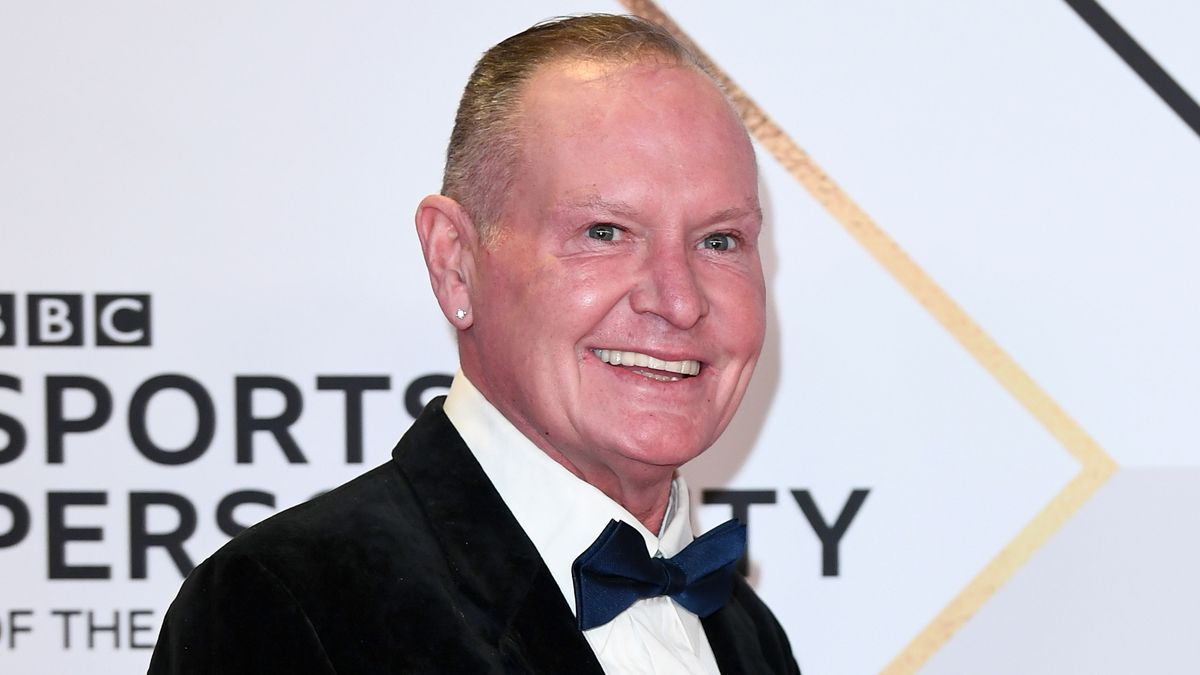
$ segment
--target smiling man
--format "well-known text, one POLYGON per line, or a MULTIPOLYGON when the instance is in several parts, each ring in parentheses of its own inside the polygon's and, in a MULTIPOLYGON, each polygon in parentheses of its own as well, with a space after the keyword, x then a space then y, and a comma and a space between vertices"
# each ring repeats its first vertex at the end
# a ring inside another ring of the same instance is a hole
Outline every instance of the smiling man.
POLYGON ((765 292, 758 245, 761 222, 754 155, 746 133, 721 91, 686 49, 658 28, 629 17, 585 16, 545 23, 506 40, 483 56, 467 86, 452 135, 442 193, 422 200, 415 219, 435 296, 458 336, 461 367, 447 398, 433 401, 397 446, 391 462, 318 499, 274 517, 238 537, 191 574, 165 621, 150 672, 459 673, 798 673, 783 630, 733 568, 744 547, 744 529, 729 523, 693 541, 687 488, 676 470, 711 446, 731 420, 745 391, 764 339, 765 292))

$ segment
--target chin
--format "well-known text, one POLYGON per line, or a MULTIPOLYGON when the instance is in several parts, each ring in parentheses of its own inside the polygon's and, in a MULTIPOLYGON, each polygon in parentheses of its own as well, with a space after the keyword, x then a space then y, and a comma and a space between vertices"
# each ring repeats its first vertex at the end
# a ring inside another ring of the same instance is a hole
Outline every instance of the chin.
POLYGON ((651 438, 641 437, 634 439, 627 439, 619 445, 621 449, 619 453, 625 458, 647 466, 673 470, 702 454, 712 443, 705 437, 696 436, 694 426, 686 430, 665 430, 651 438))

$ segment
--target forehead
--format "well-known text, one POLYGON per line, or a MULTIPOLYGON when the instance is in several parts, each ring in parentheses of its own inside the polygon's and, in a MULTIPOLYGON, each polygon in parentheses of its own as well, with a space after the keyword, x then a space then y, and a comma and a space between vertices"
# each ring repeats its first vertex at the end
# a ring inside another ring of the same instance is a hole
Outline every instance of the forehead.
POLYGON ((630 190, 638 185, 662 192, 670 190, 680 198, 691 192, 718 190, 740 204, 757 200, 757 174, 752 146, 742 124, 719 89, 704 73, 692 66, 669 63, 619 64, 571 61, 546 65, 531 78, 523 95, 520 125, 522 164, 519 173, 529 180, 541 179, 539 189, 603 195, 621 185, 630 190))
POLYGON ((520 109, 526 131, 548 131, 546 122, 565 113, 584 115, 583 119, 576 117, 574 121, 601 120, 618 114, 644 123, 652 123, 654 116, 637 113, 669 113, 681 107, 690 108, 692 113, 741 129, 741 125, 728 102, 712 80, 695 66, 654 58, 626 63, 590 60, 562 59, 541 66, 524 86, 520 109))

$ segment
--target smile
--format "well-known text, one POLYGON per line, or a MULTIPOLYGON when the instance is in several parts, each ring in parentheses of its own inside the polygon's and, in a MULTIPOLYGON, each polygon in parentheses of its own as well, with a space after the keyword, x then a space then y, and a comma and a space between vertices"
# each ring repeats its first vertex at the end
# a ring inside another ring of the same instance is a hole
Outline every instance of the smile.
POLYGON ((602 361, 613 366, 624 366, 632 368, 635 373, 657 381, 668 382, 678 381, 683 378, 697 375, 700 370, 700 362, 695 360, 666 361, 639 352, 603 349, 592 349, 593 353, 602 361))

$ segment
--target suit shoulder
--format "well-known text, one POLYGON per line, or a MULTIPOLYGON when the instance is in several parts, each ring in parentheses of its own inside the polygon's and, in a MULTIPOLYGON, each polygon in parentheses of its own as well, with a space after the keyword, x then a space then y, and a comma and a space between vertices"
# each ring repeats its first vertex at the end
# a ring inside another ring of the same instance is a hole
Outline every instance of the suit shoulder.
MULTIPOLYGON (((403 474, 393 462, 389 461, 328 492, 267 518, 236 536, 215 553, 206 564, 221 560, 242 557, 252 558, 274 573, 287 577, 286 570, 299 564, 311 565, 321 560, 334 565, 343 557, 331 553, 349 554, 356 551, 382 547, 391 551, 408 549, 429 537, 424 516, 403 474)), ((342 561, 352 565, 362 561, 353 556, 342 561)))

